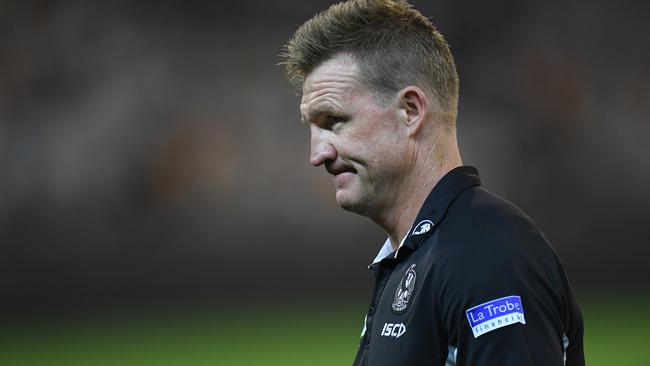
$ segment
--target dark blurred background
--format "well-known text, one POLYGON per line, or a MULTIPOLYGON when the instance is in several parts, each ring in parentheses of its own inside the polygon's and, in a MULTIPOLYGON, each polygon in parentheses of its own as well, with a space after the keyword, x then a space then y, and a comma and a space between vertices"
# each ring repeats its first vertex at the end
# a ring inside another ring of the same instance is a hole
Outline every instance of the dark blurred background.
MULTIPOLYGON (((282 78, 278 55, 296 27, 319 10, 329 7, 330 1, 161 2, 127 1, 98 2, 25 0, 0 2, 0 319, 19 319, 142 309, 230 306, 245 303, 280 303, 306 299, 336 304, 351 298, 367 301, 373 280, 366 267, 384 240, 384 234, 367 219, 337 209, 331 177, 308 164, 309 130, 299 123, 298 98, 282 78)), ((414 5, 433 20, 452 46, 462 82, 458 129, 463 162, 479 167, 485 187, 517 203, 537 222, 556 248, 578 294, 648 293, 650 220, 650 2, 635 1, 413 1, 414 5)))

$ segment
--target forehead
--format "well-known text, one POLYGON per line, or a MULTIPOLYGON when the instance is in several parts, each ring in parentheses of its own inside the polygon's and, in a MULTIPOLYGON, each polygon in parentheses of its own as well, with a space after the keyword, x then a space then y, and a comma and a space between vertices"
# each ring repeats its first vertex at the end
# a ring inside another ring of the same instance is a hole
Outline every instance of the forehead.
POLYGON ((303 84, 303 97, 317 89, 324 83, 334 83, 347 84, 357 86, 359 77, 359 68, 357 62, 350 56, 345 54, 341 54, 325 61, 309 73, 306 77, 303 84))
POLYGON ((301 112, 304 117, 314 113, 316 109, 323 108, 342 108, 346 100, 354 94, 361 92, 359 77, 359 69, 357 63, 350 56, 344 55, 340 55, 326 61, 313 70, 305 79, 303 85, 303 93, 301 103, 301 112))

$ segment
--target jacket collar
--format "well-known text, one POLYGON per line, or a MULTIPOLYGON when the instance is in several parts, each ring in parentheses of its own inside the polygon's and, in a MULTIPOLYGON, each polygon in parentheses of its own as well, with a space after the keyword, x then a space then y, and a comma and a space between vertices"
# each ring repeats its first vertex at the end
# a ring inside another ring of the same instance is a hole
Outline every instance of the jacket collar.
POLYGON ((402 247, 406 246, 412 250, 416 250, 423 242, 431 236, 444 217, 449 208, 455 199, 464 191, 469 188, 482 185, 481 184, 477 168, 470 166, 460 166, 447 173, 434 187, 424 202, 411 228, 401 242, 397 251, 393 251, 389 237, 385 242, 371 265, 371 266, 389 257, 396 258, 402 247))
POLYGON ((447 173, 434 187, 424 202, 415 220, 404 241, 403 245, 415 250, 434 232, 436 227, 444 218, 449 208, 453 202, 461 193, 469 188, 482 185, 481 184, 477 168, 470 166, 460 166, 447 173))

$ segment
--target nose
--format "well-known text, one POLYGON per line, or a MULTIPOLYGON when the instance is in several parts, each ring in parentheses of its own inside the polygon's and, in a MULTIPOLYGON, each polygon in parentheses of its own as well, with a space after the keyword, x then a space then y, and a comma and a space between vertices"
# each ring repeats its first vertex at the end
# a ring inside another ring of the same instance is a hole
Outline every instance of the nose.
POLYGON ((323 132, 326 131, 321 131, 316 127, 312 126, 311 133, 311 145, 310 160, 311 164, 315 166, 319 166, 329 161, 334 161, 338 158, 338 154, 334 146, 330 142, 323 138, 323 132))

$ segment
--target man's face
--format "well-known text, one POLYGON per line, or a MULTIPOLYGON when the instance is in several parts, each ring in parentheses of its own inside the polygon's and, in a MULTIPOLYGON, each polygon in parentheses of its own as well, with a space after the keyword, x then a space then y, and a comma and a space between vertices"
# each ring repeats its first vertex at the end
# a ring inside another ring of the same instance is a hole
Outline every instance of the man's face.
POLYGON ((311 163, 315 166, 324 165, 327 171, 334 176, 337 202, 342 208, 367 216, 380 214, 392 204, 399 189, 405 166, 403 157, 405 134, 397 118, 399 110, 394 102, 388 102, 384 105, 379 104, 375 96, 361 83, 357 64, 350 56, 340 55, 325 62, 311 72, 305 79, 301 104, 302 119, 311 126, 311 163))

